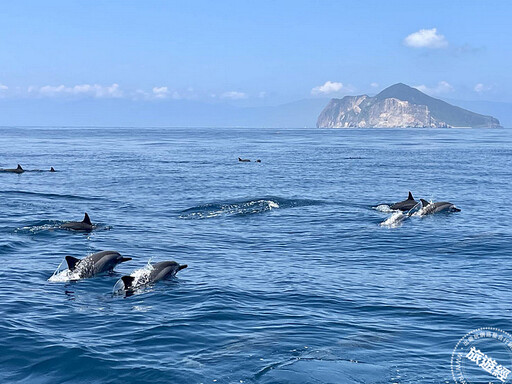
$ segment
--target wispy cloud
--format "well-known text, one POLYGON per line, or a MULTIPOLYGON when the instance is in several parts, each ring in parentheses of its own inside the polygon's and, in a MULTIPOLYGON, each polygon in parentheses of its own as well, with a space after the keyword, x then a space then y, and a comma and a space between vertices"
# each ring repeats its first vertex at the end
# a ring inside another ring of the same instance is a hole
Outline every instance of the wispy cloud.
POLYGON ((373 88, 377 88, 379 87, 379 83, 375 82, 373 82, 369 85, 373 88))
POLYGON ((9 87, 5 85, 0 83, 0 98, 4 98, 6 94, 7 90, 8 92, 9 87))
POLYGON ((422 29, 409 35, 405 38, 403 42, 405 46, 416 48, 424 48, 437 49, 444 48, 448 46, 448 42, 444 35, 438 33, 436 27, 431 29, 422 29))
POLYGON ((492 86, 483 84, 484 83, 477 83, 474 87, 474 91, 478 93, 483 93, 492 89, 492 86))
POLYGON ((436 95, 448 93, 454 91, 454 87, 452 85, 445 81, 440 81, 437 85, 433 87, 429 87, 425 85, 419 85, 413 87, 423 92, 432 95, 436 95))
POLYGON ((96 98, 119 98, 124 96, 118 84, 115 83, 109 86, 104 86, 97 84, 83 84, 71 86, 60 85, 56 86, 47 85, 42 87, 30 86, 27 90, 29 94, 36 95, 42 97, 76 96, 86 96, 96 98))
POLYGON ((323 85, 317 86, 313 88, 312 87, 311 94, 314 95, 325 95, 339 92, 343 90, 346 90, 346 87, 344 87, 343 83, 339 82, 326 81, 323 85))
POLYGON ((225 99, 238 100, 245 99, 249 96, 246 93, 237 91, 228 91, 223 93, 219 96, 222 98, 225 99))

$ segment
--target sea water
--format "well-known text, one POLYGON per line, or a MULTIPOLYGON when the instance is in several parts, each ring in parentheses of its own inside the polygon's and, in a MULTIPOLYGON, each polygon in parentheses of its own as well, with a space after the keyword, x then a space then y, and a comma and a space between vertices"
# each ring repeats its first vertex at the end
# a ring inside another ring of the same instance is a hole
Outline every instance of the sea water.
POLYGON ((19 163, 27 170, 49 170, 52 165, 58 172, 0 173, 0 383, 451 383, 450 356, 459 339, 474 328, 495 327, 512 332, 512 212, 512 135, 510 130, 406 129, 325 129, 32 128, 0 127, 0 168, 13 168, 19 163), (101 250, 114 250, 134 259, 118 266, 113 274, 78 281, 51 278, 67 254, 79 258, 101 250), (150 286, 131 296, 112 293, 119 278, 147 267, 149 262, 172 260, 189 265, 173 279, 150 286), (410 190, 417 199, 453 202, 462 212, 404 217, 381 207, 405 199, 410 190), (89 234, 58 229, 63 222, 81 219, 86 211, 98 228, 89 234), (251 163, 238 163, 238 157, 253 159, 251 163))

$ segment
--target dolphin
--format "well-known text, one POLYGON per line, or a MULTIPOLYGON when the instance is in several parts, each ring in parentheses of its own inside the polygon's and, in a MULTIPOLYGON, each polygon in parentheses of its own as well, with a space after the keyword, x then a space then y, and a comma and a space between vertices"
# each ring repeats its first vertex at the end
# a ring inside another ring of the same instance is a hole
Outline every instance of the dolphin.
POLYGON ((143 284, 134 284, 135 277, 131 276, 125 276, 121 277, 121 281, 123 282, 125 290, 129 290, 133 289, 137 285, 146 285, 155 283, 161 280, 167 279, 175 276, 177 272, 188 267, 187 264, 181 265, 174 261, 164 261, 152 265, 152 268, 148 275, 143 278, 143 284))
POLYGON ((431 203, 423 199, 420 199, 422 206, 421 215, 434 214, 434 213, 445 212, 459 212, 462 210, 458 208, 453 204, 449 202, 433 202, 431 203))
POLYGON ((18 163, 17 168, 13 169, 0 169, 0 172, 5 172, 16 173, 20 174, 26 171, 21 167, 20 163, 19 165, 18 163))
POLYGON ((249 162, 252 160, 248 159, 243 159, 239 157, 238 156, 238 161, 241 162, 249 162))
POLYGON ((56 172, 54 168, 55 167, 51 167, 49 172, 56 172))
POLYGON ((70 256, 66 256, 65 259, 68 265, 69 272, 78 272, 79 278, 89 278, 105 272, 111 272, 117 264, 131 260, 131 258, 122 257, 120 253, 116 251, 101 251, 88 256, 82 259, 80 259, 70 256))
POLYGON ((62 224, 60 227, 64 229, 82 231, 91 231, 93 230, 93 226, 89 217, 87 213, 86 212, 83 221, 79 222, 70 222, 62 224))
POLYGON ((413 197, 412 193, 410 191, 406 200, 392 204, 390 205, 390 209, 394 210, 407 211, 408 211, 415 207, 418 203, 413 197))

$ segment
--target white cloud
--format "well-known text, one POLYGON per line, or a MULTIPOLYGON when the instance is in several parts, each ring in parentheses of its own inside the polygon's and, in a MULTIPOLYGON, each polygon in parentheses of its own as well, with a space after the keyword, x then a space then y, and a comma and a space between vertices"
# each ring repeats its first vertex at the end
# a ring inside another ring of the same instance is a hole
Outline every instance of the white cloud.
POLYGON ((0 83, 0 91, 6 91, 8 90, 8 86, 4 85, 0 83))
POLYGON ((48 85, 41 87, 29 86, 27 91, 31 94, 35 94, 39 96, 47 97, 70 96, 87 96, 97 98, 118 98, 123 96, 123 92, 120 90, 119 85, 114 83, 110 86, 104 86, 96 84, 84 84, 72 86, 63 86, 65 85, 53 86, 48 85))
POLYGON ((230 91, 222 93, 220 97, 226 99, 236 100, 245 99, 248 97, 246 93, 242 92, 234 91, 230 91))
POLYGON ((167 98, 167 97, 169 93, 168 87, 164 86, 160 86, 162 87, 153 87, 152 92, 153 92, 153 96, 158 99, 162 99, 167 98))
POLYGON ((258 98, 265 98, 267 96, 267 92, 263 91, 260 91, 258 94, 258 98))
POLYGON ((430 48, 434 49, 443 48, 448 46, 448 42, 442 34, 438 34, 436 27, 431 29, 422 29, 407 36, 404 40, 404 44, 409 47, 418 48, 430 48))
POLYGON ((492 89, 492 86, 489 86, 482 83, 475 84, 474 91, 478 93, 482 93, 488 91, 492 89))
POLYGON ((311 94, 314 95, 328 94, 335 93, 340 91, 345 88, 344 87, 342 83, 338 82, 326 81, 323 85, 317 86, 313 88, 312 87, 311 94))
POLYGON ((452 85, 445 81, 441 81, 434 87, 428 87, 425 85, 419 85, 413 87, 423 92, 431 95, 435 95, 447 93, 454 91, 454 87, 452 85))
POLYGON ((377 82, 373 82, 369 85, 374 88, 375 88, 379 87, 379 84, 377 82))

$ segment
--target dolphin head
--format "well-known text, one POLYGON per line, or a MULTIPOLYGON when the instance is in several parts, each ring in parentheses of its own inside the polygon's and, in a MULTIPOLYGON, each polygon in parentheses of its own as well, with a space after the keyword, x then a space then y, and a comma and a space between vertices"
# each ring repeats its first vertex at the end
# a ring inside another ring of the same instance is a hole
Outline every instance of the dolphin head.
POLYGON ((454 205, 453 204, 450 208, 450 211, 453 212, 461 212, 461 209, 457 207, 454 205))

